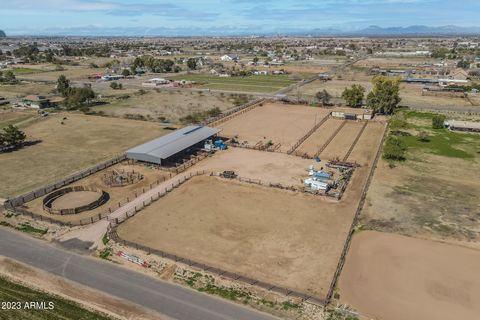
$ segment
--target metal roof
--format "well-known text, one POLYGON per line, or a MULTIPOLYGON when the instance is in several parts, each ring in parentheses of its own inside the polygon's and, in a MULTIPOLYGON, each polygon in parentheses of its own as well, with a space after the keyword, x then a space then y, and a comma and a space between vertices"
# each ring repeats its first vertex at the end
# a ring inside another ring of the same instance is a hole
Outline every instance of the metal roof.
POLYGON ((216 134, 221 130, 205 126, 193 125, 175 131, 166 135, 137 146, 127 151, 127 158, 159 164, 161 163, 161 159, 165 159, 190 147, 216 134))

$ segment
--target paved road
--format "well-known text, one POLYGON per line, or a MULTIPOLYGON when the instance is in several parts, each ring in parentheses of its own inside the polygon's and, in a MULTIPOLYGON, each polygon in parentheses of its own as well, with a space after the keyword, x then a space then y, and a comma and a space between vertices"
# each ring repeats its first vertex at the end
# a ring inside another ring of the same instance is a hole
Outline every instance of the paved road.
POLYGON ((0 255, 5 256, 98 290, 132 302, 158 312, 174 319, 209 320, 243 320, 268 320, 277 319, 272 316, 265 314, 185 288, 169 283, 156 280, 150 277, 90 257, 78 255, 58 248, 48 243, 19 234, 0 226, 0 255))

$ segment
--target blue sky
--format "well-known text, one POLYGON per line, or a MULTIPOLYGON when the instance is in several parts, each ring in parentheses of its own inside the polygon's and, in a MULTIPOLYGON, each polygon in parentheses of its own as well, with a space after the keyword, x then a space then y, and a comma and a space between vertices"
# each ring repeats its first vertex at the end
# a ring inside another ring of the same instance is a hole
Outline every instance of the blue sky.
POLYGON ((383 27, 417 25, 440 26, 444 25, 475 26, 480 25, 480 0, 317 0, 313 1, 307 0, 294 1, 278 0, 106 0, 0 0, 0 28, 12 35, 23 34, 86 33, 98 34, 107 29, 109 33, 129 33, 136 34, 163 33, 172 35, 176 33, 198 35, 202 34, 249 33, 253 34, 291 31, 302 31, 330 27, 346 30, 355 30, 371 25, 378 25, 383 27))

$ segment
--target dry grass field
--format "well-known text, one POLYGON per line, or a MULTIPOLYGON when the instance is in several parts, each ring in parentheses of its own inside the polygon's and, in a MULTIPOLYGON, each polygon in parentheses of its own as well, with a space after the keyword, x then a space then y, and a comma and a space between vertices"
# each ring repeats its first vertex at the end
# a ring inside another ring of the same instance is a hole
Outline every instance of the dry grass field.
POLYGON ((231 95, 227 94, 210 93, 187 91, 165 91, 145 90, 145 94, 138 94, 138 90, 130 89, 124 90, 103 90, 102 93, 109 95, 116 95, 109 99, 110 103, 105 105, 95 107, 91 108, 96 111, 101 111, 107 114, 119 117, 123 117, 128 114, 141 115, 155 120, 164 118, 169 121, 177 122, 180 118, 196 112, 202 112, 214 108, 218 108, 223 111, 233 107, 235 99, 231 95), (127 94, 130 98, 122 99, 118 98, 127 94))
POLYGON ((320 197, 253 185, 206 176, 194 178, 163 198, 149 206, 119 226, 118 233, 121 238, 166 251, 233 272, 241 274, 280 286, 314 295, 321 298, 326 294, 350 225, 364 181, 366 170, 360 170, 353 177, 352 186, 348 190, 345 198, 340 203, 320 197))
POLYGON ((403 105, 421 107, 434 107, 438 106, 443 107, 471 107, 472 105, 469 100, 462 98, 457 97, 435 96, 422 96, 422 90, 423 86, 416 84, 402 84, 400 94, 402 100, 400 104, 403 105))
POLYGON ((394 164, 393 169, 388 162, 381 159, 375 173, 361 218, 364 227, 376 230, 436 239, 440 238, 448 240, 478 240, 480 228, 478 221, 480 214, 480 208, 477 196, 480 192, 480 138, 479 134, 456 133, 445 130, 431 130, 431 114, 409 113, 408 124, 416 129, 408 131, 413 135, 402 137, 408 148, 406 161, 394 164), (428 142, 419 142, 416 136, 418 131, 426 131, 430 136, 428 142))
POLYGON ((41 139, 40 143, 11 152, 0 154, 0 182, 0 197, 10 197, 27 191, 53 181, 74 172, 109 158, 133 146, 167 133, 157 124, 147 122, 81 115, 60 113, 51 115, 47 118, 31 122, 21 127, 30 139, 41 139), (62 120, 65 116, 67 120, 62 120))
POLYGON ((270 141, 274 144, 281 143, 280 150, 286 151, 311 129, 315 124, 328 115, 330 111, 326 109, 297 105, 291 105, 280 103, 274 103, 268 102, 263 105, 223 123, 218 126, 222 130, 220 134, 226 137, 236 137, 241 142, 247 141, 249 145, 254 145, 260 141, 264 143, 270 141))
POLYGON ((339 282, 340 301, 354 308, 369 318, 376 319, 402 320, 407 319, 434 319, 439 320, 462 319, 476 319, 480 313, 480 276, 478 272, 480 265, 480 251, 463 247, 391 234, 368 231, 364 231, 355 235, 339 282))
POLYGON ((99 73, 103 73, 107 70, 100 68, 93 68, 85 66, 64 66, 65 70, 57 71, 50 71, 35 73, 29 73, 16 76, 19 79, 37 80, 44 81, 56 81, 60 75, 65 75, 68 79, 73 80, 82 80, 87 81, 89 75, 99 73))
POLYGON ((32 120, 33 119, 37 116, 35 112, 27 111, 20 111, 2 110, 4 111, 0 111, 0 129, 9 125, 22 125, 22 124, 32 120))
MULTIPOLYGON (((86 211, 73 215, 52 215, 43 210, 43 196, 25 204, 29 211, 46 216, 55 218, 55 219, 68 222, 73 221, 83 220, 109 212, 109 208, 113 211, 118 208, 119 201, 123 206, 127 201, 127 197, 130 201, 135 198, 135 194, 140 195, 144 190, 148 190, 151 185, 156 185, 157 181, 162 181, 171 175, 167 172, 139 164, 128 164, 126 161, 112 166, 71 184, 68 186, 85 186, 103 190, 109 194, 109 200, 103 205, 92 210, 86 211), (132 171, 143 174, 144 178, 136 183, 119 187, 108 186, 104 181, 103 177, 113 170, 130 172, 132 171)), ((87 198, 80 199, 73 192, 57 199, 53 204, 55 206, 65 206, 62 208, 71 208, 76 201, 79 206, 86 204, 87 198)), ((90 194, 94 200, 98 198, 95 194, 90 194)))
POLYGON ((54 86, 50 84, 32 83, 27 83, 23 82, 15 85, 0 85, 0 96, 10 99, 22 98, 28 95, 32 94, 43 95, 47 95, 54 90, 54 86))

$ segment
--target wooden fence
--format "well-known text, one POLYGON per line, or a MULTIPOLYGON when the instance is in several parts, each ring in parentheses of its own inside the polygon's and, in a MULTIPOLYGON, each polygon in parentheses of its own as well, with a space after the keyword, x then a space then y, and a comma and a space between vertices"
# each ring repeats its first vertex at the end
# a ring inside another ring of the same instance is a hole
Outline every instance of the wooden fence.
POLYGON ((20 206, 37 198, 45 195, 64 186, 84 178, 90 175, 113 165, 122 161, 126 159, 126 154, 121 155, 88 168, 67 176, 53 183, 39 188, 33 191, 29 192, 8 200, 4 204, 5 209, 12 209, 15 207, 20 206))
MULTIPOLYGON (((287 288, 274 285, 218 268, 186 258, 160 250, 122 239, 118 235, 116 230, 119 225, 155 201, 163 197, 193 177, 207 174, 211 175, 215 175, 214 173, 205 171, 196 171, 184 176, 180 178, 171 185, 142 203, 131 210, 126 212, 124 216, 115 218, 108 219, 110 222, 108 231, 110 239, 120 244, 144 251, 149 254, 154 254, 163 258, 169 259, 173 261, 183 263, 191 267, 215 274, 229 279, 242 282, 250 285, 254 285, 258 287, 294 298, 298 298, 312 303, 323 304, 324 300, 313 296, 291 290, 287 288)), ((240 178, 240 181, 244 181, 254 183, 254 180, 240 178)), ((258 184, 264 184, 259 179, 258 184)))
POLYGON ((216 117, 211 118, 201 124, 203 125, 207 125, 214 126, 227 121, 239 115, 247 112, 251 110, 259 105, 265 101, 265 99, 264 98, 260 98, 246 103, 238 107, 229 110, 223 113, 216 117))
POLYGON ((348 251, 351 243, 352 237, 355 231, 355 228, 358 222, 359 215, 363 208, 366 198, 367 193, 372 180, 379 159, 381 155, 382 146, 383 146, 388 128, 386 124, 381 141, 378 148, 370 171, 366 182, 357 208, 345 242, 338 264, 333 277, 327 294, 324 302, 326 306, 330 301, 333 295, 334 290, 340 274, 343 268, 348 251))
POLYGON ((287 151, 287 154, 291 154, 307 139, 322 125, 328 120, 329 116, 328 114, 326 117, 325 117, 319 122, 311 129, 300 139, 287 151))

